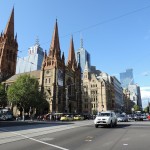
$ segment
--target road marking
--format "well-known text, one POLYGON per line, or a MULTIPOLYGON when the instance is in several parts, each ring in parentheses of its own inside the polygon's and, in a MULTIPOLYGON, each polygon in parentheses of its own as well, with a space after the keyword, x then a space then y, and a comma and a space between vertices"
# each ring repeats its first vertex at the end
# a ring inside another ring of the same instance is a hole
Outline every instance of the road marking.
POLYGON ((124 144, 122 145, 127 146, 129 144, 124 144))
POLYGON ((93 140, 84 140, 87 142, 91 142, 93 140))
POLYGON ((90 142, 91 142, 93 137, 91 136, 87 136, 85 140, 85 141, 90 142))
POLYGON ((47 141, 54 140, 54 138, 42 138, 38 140, 42 141, 47 141))
POLYGON ((21 136, 27 139, 31 139, 29 140, 35 141, 39 143, 40 143, 50 146, 63 150, 70 150, 59 146, 47 143, 33 138, 31 138, 27 136, 14 132, 4 129, 0 128, 0 130, 12 133, 13 134, 21 136))

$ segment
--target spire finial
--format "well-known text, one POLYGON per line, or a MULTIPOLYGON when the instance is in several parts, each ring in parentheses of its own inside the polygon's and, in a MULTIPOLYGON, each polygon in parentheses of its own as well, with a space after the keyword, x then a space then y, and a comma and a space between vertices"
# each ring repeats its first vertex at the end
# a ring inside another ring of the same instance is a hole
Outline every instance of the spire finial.
MULTIPOLYGON (((54 28, 52 39, 49 51, 49 55, 50 55, 54 56, 52 55, 57 54, 55 52, 56 50, 59 55, 60 53, 60 49, 59 38, 58 31, 57 18, 56 21, 54 28)), ((60 55, 59 56, 60 58, 60 55)))
POLYGON ((80 34, 80 39, 81 40, 80 43, 81 41, 80 45, 81 43, 80 47, 83 48, 83 41, 82 34, 80 34))
POLYGON ((8 34, 14 37, 14 5, 10 16, 10 17, 8 21, 5 29, 4 34, 8 35, 8 34))
POLYGON ((40 46, 39 41, 39 39, 37 35, 36 38, 35 45, 36 45, 40 46))

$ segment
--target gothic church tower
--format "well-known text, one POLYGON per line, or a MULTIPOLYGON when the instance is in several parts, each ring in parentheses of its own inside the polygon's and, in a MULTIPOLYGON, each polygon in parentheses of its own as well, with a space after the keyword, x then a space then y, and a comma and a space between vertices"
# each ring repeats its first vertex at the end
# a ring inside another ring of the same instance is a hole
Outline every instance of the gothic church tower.
POLYGON ((17 34, 14 38, 14 8, 13 8, 9 19, 5 29, 4 32, 1 32, 0 39, 0 82, 10 77, 15 74, 16 70, 17 53, 18 51, 17 34))
POLYGON ((66 66, 66 73, 65 77, 66 85, 68 92, 68 101, 67 99, 68 107, 67 112, 72 113, 81 113, 82 111, 81 88, 81 77, 80 64, 77 65, 77 63, 75 55, 74 45, 73 41, 73 37, 71 37, 70 44, 68 59, 66 66))
POLYGON ((65 77, 65 63, 64 52, 61 57, 61 52, 60 47, 58 30, 57 19, 56 21, 53 34, 51 43, 48 55, 45 52, 45 54, 41 70, 41 75, 40 79, 41 89, 43 88, 43 90, 46 94, 48 99, 47 99, 49 103, 49 111, 52 112, 63 112, 63 110, 65 106, 65 87, 64 83, 65 77))

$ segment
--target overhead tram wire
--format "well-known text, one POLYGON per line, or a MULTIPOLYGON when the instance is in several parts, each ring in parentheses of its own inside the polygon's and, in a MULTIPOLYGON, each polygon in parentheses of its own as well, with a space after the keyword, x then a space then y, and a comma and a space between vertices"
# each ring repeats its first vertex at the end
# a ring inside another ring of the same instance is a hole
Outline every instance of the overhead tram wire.
MULTIPOLYGON (((100 25, 107 24, 108 23, 119 19, 133 14, 144 10, 150 8, 150 5, 137 9, 134 10, 123 14, 109 19, 102 21, 96 24, 94 24, 90 26, 88 26, 79 30, 73 32, 72 34, 80 33, 81 32, 92 28, 96 27, 100 25)), ((68 36, 70 36, 70 34, 69 34, 62 36, 62 38, 68 36)))
POLYGON ((42 66, 37 65, 34 63, 24 59, 22 57, 18 56, 17 57, 25 62, 28 62, 29 64, 41 67, 42 66))
MULTIPOLYGON (((90 26, 88 26, 84 28, 80 29, 76 31, 74 31, 70 34, 65 34, 67 35, 60 36, 60 38, 64 38, 70 36, 70 35, 80 33, 86 30, 88 30, 92 28, 94 28, 101 25, 106 24, 110 22, 112 22, 121 18, 131 15, 144 10, 150 8, 150 5, 137 9, 134 10, 123 14, 109 19, 102 21, 98 23, 94 24, 90 26)), ((45 42, 44 42, 39 45, 46 45, 49 41, 45 42)))
MULTIPOLYGON (((94 28, 101 25, 106 24, 110 22, 112 22, 121 18, 131 15, 144 10, 150 8, 150 5, 137 9, 134 10, 123 14, 109 19, 102 21, 96 24, 94 24, 90 26, 88 26, 79 30, 75 31, 74 31, 70 34, 65 34, 67 35, 60 36, 60 38, 64 38, 70 36, 70 35, 80 33, 86 30, 88 30, 92 28, 94 28)), ((39 45, 47 45, 45 44, 49 43, 49 41, 45 42, 44 42, 39 45)), ((22 52, 21 50, 20 52, 22 52)))

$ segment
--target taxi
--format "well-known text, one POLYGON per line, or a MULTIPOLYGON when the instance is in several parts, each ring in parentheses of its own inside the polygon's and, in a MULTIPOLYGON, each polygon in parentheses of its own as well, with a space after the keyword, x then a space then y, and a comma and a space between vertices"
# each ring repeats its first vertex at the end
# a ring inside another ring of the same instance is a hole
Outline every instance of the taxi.
POLYGON ((84 120, 84 117, 80 115, 75 115, 74 118, 74 120, 84 120))
POLYGON ((70 115, 65 115, 61 116, 60 120, 63 121, 72 121, 73 119, 74 118, 70 115))

